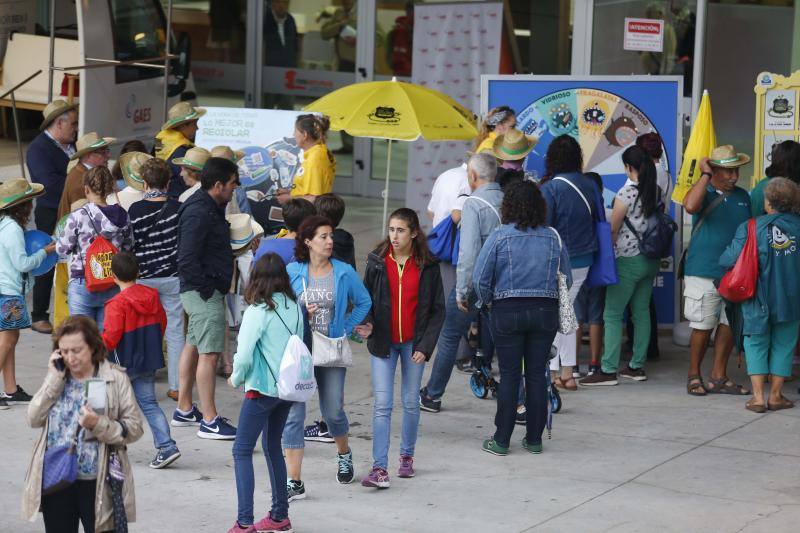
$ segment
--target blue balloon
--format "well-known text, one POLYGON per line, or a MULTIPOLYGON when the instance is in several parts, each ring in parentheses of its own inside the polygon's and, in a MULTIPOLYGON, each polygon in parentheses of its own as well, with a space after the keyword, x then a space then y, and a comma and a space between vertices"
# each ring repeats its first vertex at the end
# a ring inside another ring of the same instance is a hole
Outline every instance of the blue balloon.
MULTIPOLYGON (((52 237, 44 232, 39 230, 28 230, 24 234, 26 254, 31 255, 42 249, 53 241, 52 237)), ((47 255, 45 259, 40 266, 30 272, 31 275, 38 276, 45 274, 54 268, 59 258, 55 252, 47 255)))

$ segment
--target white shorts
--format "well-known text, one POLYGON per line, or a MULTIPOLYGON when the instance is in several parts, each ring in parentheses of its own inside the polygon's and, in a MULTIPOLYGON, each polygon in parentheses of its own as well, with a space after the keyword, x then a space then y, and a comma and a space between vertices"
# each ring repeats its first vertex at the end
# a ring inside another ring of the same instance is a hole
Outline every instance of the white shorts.
POLYGON ((698 330, 713 330, 718 324, 729 325, 725 310, 725 302, 714 285, 713 279, 693 276, 686 276, 684 280, 685 285, 684 294, 684 315, 690 322, 690 328, 698 330))

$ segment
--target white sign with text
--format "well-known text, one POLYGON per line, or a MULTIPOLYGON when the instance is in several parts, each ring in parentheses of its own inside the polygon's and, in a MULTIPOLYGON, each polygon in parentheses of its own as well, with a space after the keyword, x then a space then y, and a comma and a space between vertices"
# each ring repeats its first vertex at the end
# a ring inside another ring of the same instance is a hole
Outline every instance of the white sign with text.
POLYGON ((664 30, 664 20, 658 19, 626 18, 625 23, 623 49, 631 51, 663 52, 664 30))

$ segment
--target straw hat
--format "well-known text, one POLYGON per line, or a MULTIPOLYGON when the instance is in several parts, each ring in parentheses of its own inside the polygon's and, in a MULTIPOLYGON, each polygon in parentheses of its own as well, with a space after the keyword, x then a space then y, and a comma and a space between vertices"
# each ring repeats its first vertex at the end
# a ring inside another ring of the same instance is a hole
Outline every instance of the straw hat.
POLYGON ((231 247, 234 252, 246 249, 249 244, 255 239, 262 236, 264 233, 263 227, 255 221, 253 217, 247 214, 241 213, 226 215, 226 219, 230 225, 230 241, 231 247))
POLYGON ((37 183, 31 183, 23 178, 16 178, 0 183, 0 210, 6 209, 33 199, 38 196, 44 194, 44 186, 37 183))
POLYGON ((228 146, 221 145, 213 148, 210 150, 211 157, 217 157, 224 158, 236 163, 245 156, 244 151, 238 150, 234 151, 228 146))
POLYGON ((84 155, 108 146, 116 142, 117 138, 107 137, 101 137, 95 132, 89 132, 78 139, 76 143, 76 153, 71 156, 69 160, 77 160, 84 155))
POLYGON ((493 153, 496 158, 506 161, 514 161, 522 159, 530 153, 539 141, 537 137, 524 134, 519 129, 511 129, 506 133, 497 137, 493 144, 493 153))
POLYGON ((183 158, 176 158, 171 160, 171 163, 178 166, 186 167, 197 172, 201 172, 205 164, 211 156, 211 153, 206 149, 198 147, 188 149, 183 158))
POLYGON ((149 160, 153 157, 145 153, 135 151, 122 154, 119 159, 119 163, 125 184, 138 191, 143 191, 145 188, 145 184, 141 174, 141 167, 149 160))
POLYGON ((193 107, 189 102, 186 101, 180 102, 171 107, 168 113, 167 120, 162 126, 162 130, 171 129, 188 122, 196 120, 206 114, 206 109, 193 107))
POLYGON ((40 130, 45 130, 56 118, 69 111, 78 109, 78 103, 69 104, 65 100, 57 99, 47 104, 43 111, 44 119, 40 126, 40 130))
POLYGON ((713 166, 725 168, 737 168, 747 164, 751 161, 749 156, 743 153, 737 153, 732 145, 722 145, 712 150, 708 163, 713 166))

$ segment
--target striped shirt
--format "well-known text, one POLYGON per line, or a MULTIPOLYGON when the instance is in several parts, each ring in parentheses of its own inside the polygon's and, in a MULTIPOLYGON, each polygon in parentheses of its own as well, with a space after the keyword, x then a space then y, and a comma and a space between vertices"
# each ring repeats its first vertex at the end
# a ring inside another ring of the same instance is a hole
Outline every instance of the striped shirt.
POLYGON ((164 206, 162 202, 143 200, 133 203, 128 212, 133 229, 134 241, 134 252, 139 264, 140 278, 172 277, 177 276, 178 210, 181 204, 171 198, 159 220, 159 213, 164 206))

